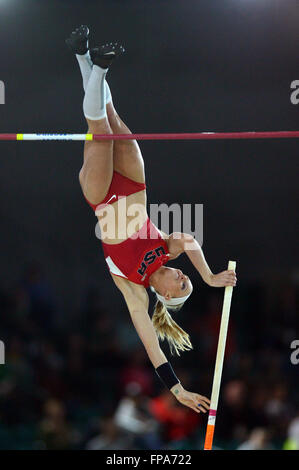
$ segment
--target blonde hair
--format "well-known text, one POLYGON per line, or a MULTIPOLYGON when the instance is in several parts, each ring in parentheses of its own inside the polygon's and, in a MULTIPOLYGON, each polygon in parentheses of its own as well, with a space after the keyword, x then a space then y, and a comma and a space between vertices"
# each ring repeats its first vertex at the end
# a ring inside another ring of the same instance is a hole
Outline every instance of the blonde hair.
MULTIPOLYGON (((180 351, 186 351, 194 348, 193 347, 188 334, 173 320, 166 307, 160 300, 156 302, 152 319, 153 324, 159 338, 163 340, 166 338, 169 344, 171 353, 173 355, 176 353, 180 357, 180 351)), ((182 304, 171 310, 179 311, 183 304, 182 304)))

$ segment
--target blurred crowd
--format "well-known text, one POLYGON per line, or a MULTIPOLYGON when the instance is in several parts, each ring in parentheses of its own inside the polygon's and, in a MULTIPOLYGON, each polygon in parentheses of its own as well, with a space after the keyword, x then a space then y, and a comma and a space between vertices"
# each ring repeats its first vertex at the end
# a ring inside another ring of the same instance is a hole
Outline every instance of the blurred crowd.
MULTIPOLYGON (((0 449, 103 449, 107 450, 128 449, 202 449, 207 418, 179 404, 175 397, 161 385, 130 320, 124 303, 116 313, 102 306, 100 289, 93 286, 82 293, 82 303, 77 312, 64 312, 58 307, 51 285, 40 266, 33 264, 26 268, 18 281, 8 289, 0 288, 0 338, 5 344, 5 365, 0 365, 0 449)), ((297 391, 299 366, 291 362, 291 342, 299 336, 299 324, 296 306, 298 291, 296 283, 290 280, 272 279, 268 284, 244 285, 240 282, 234 293, 214 441, 217 449, 299 449, 299 399, 297 391)), ((223 291, 202 286, 174 318, 190 335, 194 349, 171 358, 167 344, 161 344, 186 389, 210 397, 223 298, 223 291)))

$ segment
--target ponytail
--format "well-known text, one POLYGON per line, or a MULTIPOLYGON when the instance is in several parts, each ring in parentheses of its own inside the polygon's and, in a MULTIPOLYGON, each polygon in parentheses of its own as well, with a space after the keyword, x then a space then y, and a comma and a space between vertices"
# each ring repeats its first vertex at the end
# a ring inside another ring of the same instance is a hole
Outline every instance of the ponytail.
MULTIPOLYGON (((193 349, 189 336, 172 318, 167 309, 165 305, 158 299, 155 306, 154 313, 152 319, 153 324, 159 338, 163 340, 166 338, 169 344, 171 353, 173 355, 176 353, 179 357, 180 355, 179 351, 185 351, 193 349)), ((183 304, 175 308, 176 311, 180 309, 183 304)))

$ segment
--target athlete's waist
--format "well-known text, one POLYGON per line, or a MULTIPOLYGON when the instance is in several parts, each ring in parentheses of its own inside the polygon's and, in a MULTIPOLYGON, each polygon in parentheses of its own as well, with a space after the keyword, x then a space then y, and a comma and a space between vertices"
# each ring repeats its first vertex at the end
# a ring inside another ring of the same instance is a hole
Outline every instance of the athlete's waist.
MULTIPOLYGON (((160 231, 151 220, 145 210, 144 214, 139 215, 139 220, 134 219, 128 222, 123 221, 123 225, 120 220, 119 223, 114 226, 114 234, 118 236, 111 237, 111 236, 106 229, 106 232, 102 231, 106 237, 103 236, 101 240, 104 247, 108 250, 110 250, 109 246, 110 247, 117 246, 122 248, 126 244, 135 244, 137 249, 136 242, 143 240, 152 243, 158 240, 164 240, 162 235, 160 231), (142 226, 136 230, 135 228, 137 225, 142 226)), ((100 226, 105 226, 107 230, 107 222, 103 219, 100 224, 100 226)))

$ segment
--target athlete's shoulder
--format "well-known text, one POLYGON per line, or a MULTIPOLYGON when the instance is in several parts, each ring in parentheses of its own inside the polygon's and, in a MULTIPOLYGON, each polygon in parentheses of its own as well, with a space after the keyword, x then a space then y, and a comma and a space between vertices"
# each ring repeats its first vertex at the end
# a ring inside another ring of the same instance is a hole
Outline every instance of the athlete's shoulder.
POLYGON ((168 237, 167 243, 171 261, 181 255, 184 251, 184 245, 185 241, 189 240, 190 237, 193 237, 187 234, 179 232, 172 232, 168 237))
POLYGON ((123 295, 128 308, 131 313, 135 311, 148 310, 149 303, 149 299, 147 291, 145 287, 141 285, 136 284, 128 280, 119 277, 114 275, 112 275, 113 280, 123 295))
POLYGON ((146 298, 147 293, 145 288, 143 285, 137 284, 129 280, 116 275, 110 273, 113 280, 115 284, 123 294, 125 296, 133 296, 131 297, 137 296, 141 298, 143 297, 146 298))

